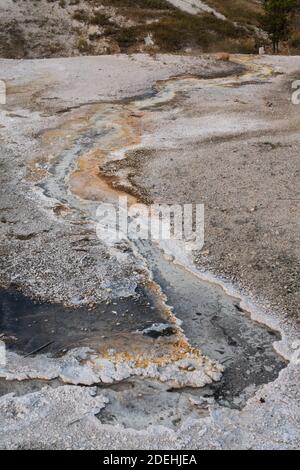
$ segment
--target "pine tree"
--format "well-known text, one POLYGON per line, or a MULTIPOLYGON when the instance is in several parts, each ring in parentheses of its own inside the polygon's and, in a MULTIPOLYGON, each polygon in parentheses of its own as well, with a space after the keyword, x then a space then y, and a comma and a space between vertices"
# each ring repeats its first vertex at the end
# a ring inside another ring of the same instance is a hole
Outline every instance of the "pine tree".
POLYGON ((295 0, 263 0, 263 5, 264 13, 261 18, 261 23, 262 27, 268 34, 272 42, 273 48, 273 52, 279 52, 279 45, 280 41, 287 39, 289 31, 290 22, 292 13, 296 7, 297 1, 295 0))

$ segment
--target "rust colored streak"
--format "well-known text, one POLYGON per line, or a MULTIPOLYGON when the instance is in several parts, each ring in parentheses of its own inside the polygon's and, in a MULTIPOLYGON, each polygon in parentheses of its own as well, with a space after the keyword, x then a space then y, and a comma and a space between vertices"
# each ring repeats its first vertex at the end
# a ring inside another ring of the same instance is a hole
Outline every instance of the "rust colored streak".
MULTIPOLYGON (((101 174, 100 167, 103 163, 105 158, 105 153, 101 151, 101 149, 96 148, 86 153, 79 157, 76 170, 74 170, 70 176, 69 186, 72 193, 84 200, 97 201, 106 201, 115 200, 120 196, 128 194, 113 187, 116 178, 106 176, 101 174)), ((135 203, 136 201, 135 197, 130 197, 130 203, 135 203)))
POLYGON ((128 196, 128 206, 138 202, 138 198, 134 195, 130 195, 128 191, 122 189, 124 185, 121 177, 116 175, 107 175, 100 169, 106 162, 109 154, 139 144, 141 140, 141 126, 140 119, 141 115, 133 115, 131 110, 127 110, 120 113, 114 124, 119 129, 117 137, 113 136, 112 141, 107 144, 105 149, 97 147, 79 157, 77 162, 77 166, 70 176, 69 184, 71 192, 82 199, 94 201, 108 201, 115 200, 121 196, 128 196))

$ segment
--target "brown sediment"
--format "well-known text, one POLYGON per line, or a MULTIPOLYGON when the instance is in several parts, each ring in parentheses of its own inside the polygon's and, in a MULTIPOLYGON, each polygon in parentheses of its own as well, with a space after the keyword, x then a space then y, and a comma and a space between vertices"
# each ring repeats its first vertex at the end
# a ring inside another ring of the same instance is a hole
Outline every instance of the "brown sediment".
POLYGON ((110 155, 120 150, 136 146, 141 142, 142 128, 141 121, 144 113, 135 110, 129 105, 103 103, 98 105, 89 105, 84 109, 76 110, 71 118, 55 128, 46 130, 38 136, 43 145, 43 153, 31 159, 27 165, 27 180, 35 183, 48 176, 47 165, 56 161, 59 162, 63 152, 71 149, 81 137, 84 138, 86 133, 91 129, 96 128, 95 124, 99 116, 103 114, 102 125, 103 129, 111 132, 108 138, 104 135, 100 146, 95 138, 95 145, 85 151, 83 146, 83 152, 77 157, 75 169, 68 175, 68 184, 71 192, 83 200, 98 201, 116 200, 120 196, 128 195, 128 205, 135 204, 139 199, 135 193, 130 194, 130 189, 125 186, 120 175, 106 175, 103 167, 110 155))
MULTIPOLYGON (((117 177, 102 175, 100 168, 105 159, 105 153, 100 149, 96 148, 80 156, 77 162, 77 167, 70 176, 69 187, 72 193, 84 200, 97 201, 104 201, 110 199, 116 200, 118 197, 126 195, 127 196, 126 192, 115 188, 114 185, 117 181, 117 177)), ((128 204, 133 204, 137 202, 136 198, 131 195, 128 199, 128 204)))
POLYGON ((56 215, 65 216, 67 213, 71 212, 71 209, 66 206, 66 205, 59 203, 53 207, 53 211, 56 215))
POLYGON ((29 93, 33 91, 38 87, 40 88, 43 84, 46 88, 46 86, 49 82, 48 79, 38 79, 34 80, 30 80, 29 82, 21 84, 13 84, 13 80, 7 80, 6 83, 6 87, 7 95, 24 94, 29 93))
POLYGON ((47 107, 45 103, 41 106, 41 101, 42 97, 49 89, 49 77, 43 78, 36 79, 26 83, 20 84, 13 84, 13 80, 6 81, 7 105, 13 105, 15 104, 19 107, 24 105, 32 110, 38 110, 42 109, 47 112, 47 107))
POLYGON ((138 202, 138 198, 133 194, 130 195, 128 190, 122 187, 122 181, 120 176, 114 175, 106 175, 102 168, 110 154, 124 148, 134 146, 139 144, 141 140, 141 127, 139 122, 141 115, 133 115, 132 111, 127 109, 120 113, 119 118, 114 123, 118 128, 118 138, 112 136, 112 141, 107 148, 102 148, 98 146, 80 156, 77 161, 77 167, 71 174, 69 180, 69 186, 72 193, 85 200, 97 201, 101 201, 109 199, 116 200, 118 197, 126 195, 128 198, 128 205, 134 204, 138 202))

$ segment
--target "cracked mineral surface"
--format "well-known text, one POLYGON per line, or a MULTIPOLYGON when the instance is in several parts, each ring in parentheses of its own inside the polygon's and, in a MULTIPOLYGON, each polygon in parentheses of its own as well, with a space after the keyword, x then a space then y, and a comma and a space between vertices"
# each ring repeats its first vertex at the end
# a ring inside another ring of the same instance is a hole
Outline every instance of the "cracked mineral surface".
POLYGON ((129 449, 133 448, 184 449, 254 448, 283 449, 299 447, 300 412, 299 407, 299 346, 297 218, 297 185, 299 145, 299 114, 290 101, 291 82, 299 73, 300 58, 276 57, 232 56, 229 62, 210 56, 110 56, 26 61, 0 60, 1 77, 7 84, 7 102, 0 111, 1 165, 1 289, 0 340, 6 344, 5 363, 0 362, 0 448, 76 448, 129 449), (205 245, 199 250, 193 243, 174 240, 140 241, 129 234, 117 243, 97 232, 97 209, 100 203, 118 204, 119 197, 127 197, 128 208, 138 203, 146 211, 150 203, 167 204, 205 203, 205 245))

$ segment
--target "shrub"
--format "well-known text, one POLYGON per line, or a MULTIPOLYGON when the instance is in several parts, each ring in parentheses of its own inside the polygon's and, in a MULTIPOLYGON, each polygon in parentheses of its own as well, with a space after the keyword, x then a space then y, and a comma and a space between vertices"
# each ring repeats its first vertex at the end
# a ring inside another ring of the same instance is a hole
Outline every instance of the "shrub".
POLYGON ((91 18, 90 22, 95 25, 102 26, 108 25, 110 24, 109 19, 106 15, 99 12, 96 12, 92 18, 91 18))
POLYGON ((88 23, 90 18, 88 12, 82 9, 77 9, 79 10, 75 10, 75 12, 73 14, 73 18, 79 22, 88 23))
POLYGON ((56 54, 62 51, 63 49, 63 48, 62 44, 61 44, 57 42, 53 43, 50 43, 48 46, 48 48, 51 54, 56 54))
POLYGON ((81 37, 82 38, 79 38, 77 45, 78 50, 82 53, 87 53, 91 51, 91 50, 90 46, 88 42, 85 38, 81 37))
POLYGON ((130 28, 124 28, 117 32, 115 36, 115 38, 117 41, 121 49, 128 48, 134 45, 137 41, 137 30, 134 26, 130 28))
POLYGON ((102 0, 102 3, 106 5, 119 7, 134 8, 152 9, 159 10, 165 10, 174 9, 174 7, 166 0, 102 0))

